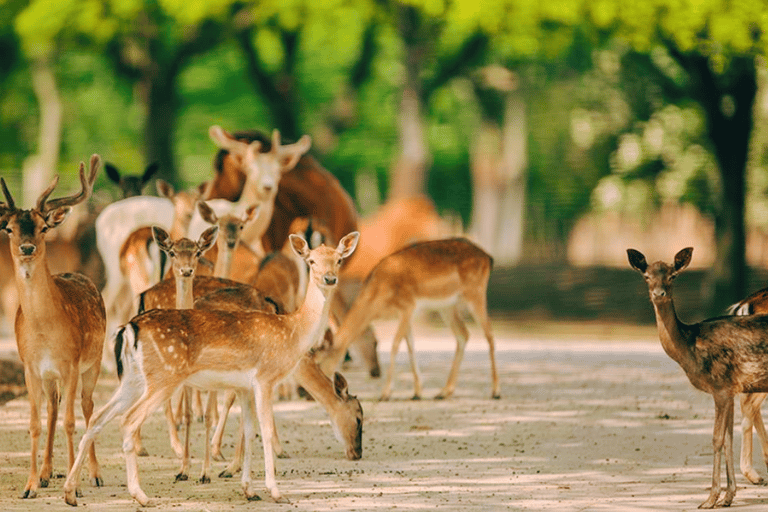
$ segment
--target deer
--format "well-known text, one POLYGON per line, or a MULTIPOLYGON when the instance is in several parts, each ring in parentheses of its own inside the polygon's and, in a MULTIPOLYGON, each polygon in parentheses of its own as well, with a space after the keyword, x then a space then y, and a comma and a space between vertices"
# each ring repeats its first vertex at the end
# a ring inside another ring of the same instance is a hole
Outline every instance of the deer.
POLYGON ((105 163, 105 171, 109 179, 117 185, 121 193, 123 199, 142 195, 143 188, 159 170, 159 164, 155 162, 148 165, 141 175, 121 175, 120 171, 113 165, 109 163, 105 163))
MULTIPOLYGON (((47 487, 52 477, 53 446, 60 399, 64 397, 64 428, 68 453, 68 468, 72 467, 75 455, 73 441, 75 430, 75 396, 81 379, 81 410, 88 426, 94 407, 92 395, 100 374, 100 363, 105 335, 106 312, 101 295, 91 280, 79 273, 50 274, 46 247, 46 233, 64 223, 72 207, 90 198, 101 158, 95 154, 91 157, 87 176, 84 163, 80 164, 79 174, 81 189, 77 194, 54 199, 48 199, 58 184, 58 175, 40 196, 32 209, 18 209, 4 179, 0 177, 5 203, 0 203, 0 228, 8 234, 19 301, 15 322, 15 333, 19 357, 22 361, 30 408, 29 432, 31 441, 30 470, 21 498, 35 498, 39 487, 47 487), (47 432, 42 465, 38 473, 37 460, 39 439, 41 434, 40 406, 45 396, 47 400, 47 432)), ((101 486, 103 482, 94 446, 88 451, 90 480, 93 485, 101 486)))
MULTIPOLYGON (((312 217, 316 223, 327 226, 332 235, 332 239, 337 241, 347 233, 358 229, 358 217, 354 202, 337 178, 305 151, 292 161, 280 178, 269 215, 262 218, 271 219, 261 238, 261 244, 251 240, 250 234, 243 233, 243 240, 263 256, 270 252, 280 251, 285 245, 291 232, 291 224, 297 219, 312 217)), ((279 131, 274 130, 271 138, 262 132, 254 130, 230 133, 218 126, 212 126, 209 130, 210 137, 219 148, 214 160, 215 177, 199 188, 207 187, 210 193, 209 199, 220 198, 241 203, 249 196, 248 178, 251 174, 247 156, 254 147, 263 153, 270 153, 276 142, 280 140, 279 131)), ((380 372, 373 332, 368 330, 365 341, 357 344, 359 354, 368 368, 371 376, 378 377, 380 372)), ((333 316, 338 322, 344 317, 348 308, 340 293, 334 295, 333 316)), ((354 254, 346 266, 356 261, 358 257, 354 254)), ((348 279, 345 275, 341 283, 342 289, 348 279)), ((251 229, 257 233, 255 222, 251 229)))
POLYGON ((423 307, 437 308, 456 338, 457 348, 447 382, 435 399, 449 398, 455 389, 459 369, 469 335, 461 315, 460 306, 465 305, 482 328, 488 342, 492 385, 492 399, 500 398, 500 387, 495 358, 495 343, 487 311, 487 285, 493 262, 492 257, 463 237, 415 243, 382 259, 369 274, 352 306, 338 329, 331 345, 324 345, 314 354, 326 374, 336 369, 350 344, 376 319, 395 316, 400 318, 392 343, 390 363, 380 400, 390 399, 396 357, 401 339, 405 337, 414 381, 414 399, 421 399, 422 385, 414 350, 414 343, 411 324, 416 313, 423 307))
MULTIPOLYGON (((311 251, 302 237, 290 237, 294 249, 309 263, 311 284, 302 307, 290 315, 277 315, 256 311, 218 311, 154 309, 135 317, 117 332, 115 356, 122 376, 120 386, 106 405, 100 409, 81 440, 77 456, 64 484, 65 500, 69 505, 77 505, 75 490, 85 453, 102 427, 118 414, 122 414, 121 427, 129 493, 143 507, 151 502, 140 486, 134 436, 151 411, 167 400, 180 385, 187 384, 203 389, 220 388, 236 388, 243 411, 245 455, 240 485, 247 500, 259 500, 251 482, 252 443, 256 433, 254 423, 254 401, 264 453, 265 485, 274 502, 287 502, 279 490, 275 479, 275 454, 273 446, 275 434, 272 398, 274 385, 291 372, 317 342, 327 326, 330 306, 328 299, 337 286, 340 266, 354 251, 360 234, 354 232, 342 238, 336 248, 320 247, 311 251)), ((362 427, 362 409, 352 428, 359 437, 362 427)), ((361 458, 362 446, 352 446, 354 458, 361 458)))
POLYGON ((629 264, 642 275, 646 282, 656 318, 660 342, 666 354, 680 366, 694 387, 713 396, 715 408, 713 436, 713 462, 712 481, 709 497, 698 507, 706 509, 731 506, 736 493, 733 452, 734 395, 741 393, 768 393, 768 354, 765 349, 768 339, 768 316, 725 316, 709 319, 693 324, 685 324, 677 317, 673 299, 673 280, 690 264, 693 248, 689 247, 678 251, 671 265, 660 261, 648 265, 644 254, 634 249, 627 249, 629 264), (723 451, 725 455, 726 478, 727 482, 723 499, 718 502, 721 491, 720 473, 723 451))
MULTIPOLYGON (((762 404, 768 394, 764 393, 740 394, 740 404, 742 412, 742 442, 740 456, 740 469, 743 475, 753 484, 763 484, 764 480, 753 467, 752 458, 752 429, 754 425, 762 451, 764 460, 768 466, 768 438, 760 410, 762 404)), ((728 314, 740 316, 759 314, 768 314, 768 288, 764 288, 751 294, 728 309, 728 314)))
MULTIPOLYGON (((175 296, 175 309, 190 309, 194 308, 193 282, 200 258, 213 247, 218 237, 219 225, 214 225, 203 232, 198 240, 194 241, 184 237, 174 241, 169 233, 158 226, 152 226, 153 236, 159 248, 170 257, 171 265, 171 272, 174 278, 176 291, 175 296)), ((184 385, 182 397, 183 411, 185 419, 185 440, 182 446, 178 437, 170 400, 166 401, 165 412, 168 424, 172 447, 182 461, 181 468, 176 476, 176 481, 187 480, 189 471, 190 459, 189 447, 192 407, 192 389, 184 385)), ((209 472, 210 468, 210 451, 206 449, 203 468, 199 482, 204 483, 210 482, 209 472)), ((211 424, 211 405, 205 413, 206 433, 206 440, 209 436, 211 424)), ((142 451, 140 446, 137 450, 141 455, 142 451)))

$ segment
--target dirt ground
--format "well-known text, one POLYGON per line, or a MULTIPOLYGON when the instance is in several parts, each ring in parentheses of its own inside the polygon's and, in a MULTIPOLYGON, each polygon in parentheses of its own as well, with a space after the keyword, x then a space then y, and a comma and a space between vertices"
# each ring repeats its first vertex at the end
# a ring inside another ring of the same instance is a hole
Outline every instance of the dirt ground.
MULTIPOLYGON (((355 365, 345 371, 352 392, 362 399, 365 416, 363 459, 347 461, 320 405, 306 401, 280 402, 276 407, 277 428, 290 458, 277 461, 278 485, 291 504, 275 504, 264 490, 261 502, 245 502, 237 479, 219 479, 205 486, 191 481, 173 483, 178 464, 169 445, 163 415, 154 413, 141 431, 150 456, 140 460, 141 483, 159 511, 221 511, 236 510, 285 511, 429 510, 439 507, 441 511, 492 510, 622 511, 693 510, 706 498, 711 476, 713 407, 711 397, 694 389, 679 368, 662 352, 654 328, 593 324, 545 324, 495 320, 502 399, 491 401, 487 345, 474 327, 455 397, 445 401, 411 401, 412 383, 404 348, 399 357, 392 401, 378 402, 381 380, 371 379, 355 365)), ((67 510, 62 491, 63 479, 56 479, 33 500, 20 500, 28 469, 28 406, 25 396, 0 407, 0 511, 67 510)), ((106 427, 97 444, 106 486, 93 489, 83 476, 79 506, 87 510, 122 511, 140 509, 127 492, 117 421, 106 427)), ((445 381, 455 345, 446 328, 424 324, 416 330, 416 344, 427 396, 435 395, 445 381)), ((768 488, 750 485, 737 471, 738 490, 733 507, 743 511, 764 510, 768 502, 768 488)), ((203 434, 201 425, 193 425, 193 476, 199 472, 203 434)), ((57 430, 54 472, 64 473, 66 457, 61 428, 57 430)), ((105 375, 98 389, 97 408, 107 401, 117 380, 105 375)), ((255 455, 255 479, 263 489, 263 467, 260 446, 255 455)), ((229 422, 224 451, 231 455, 236 421, 229 422)), ((379 323, 376 330, 388 341, 393 326, 379 323)), ((388 343, 381 343, 381 363, 388 364, 388 343)), ((755 454, 756 466, 763 475, 766 467, 755 454)), ((738 454, 741 436, 737 425, 735 448, 738 454)), ((12 351, 13 341, 5 340, 1 347, 12 351)), ((216 475, 226 463, 216 462, 213 469, 216 475)), ((83 434, 83 421, 79 415, 78 434, 83 434)))

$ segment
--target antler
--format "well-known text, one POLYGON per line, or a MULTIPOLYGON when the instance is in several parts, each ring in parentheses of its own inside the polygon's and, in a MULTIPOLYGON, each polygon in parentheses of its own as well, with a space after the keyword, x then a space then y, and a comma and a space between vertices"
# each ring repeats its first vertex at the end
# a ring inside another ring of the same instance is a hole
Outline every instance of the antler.
POLYGON ((0 178, 0 184, 2 187, 3 193, 8 203, 0 203, 0 212, 5 213, 3 212, 7 210, 11 210, 15 209, 15 204, 9 190, 8 189, 4 178, 0 178))
POLYGON ((91 194, 95 180, 96 174, 100 164, 100 158, 98 154, 93 154, 90 159, 89 172, 88 176, 85 175, 85 164, 81 161, 79 171, 81 186, 81 190, 76 194, 48 201, 48 198, 58 183, 58 176, 55 176, 50 186, 41 195, 37 203, 37 209, 42 212, 50 211, 59 208, 67 206, 74 206, 86 200, 91 194))

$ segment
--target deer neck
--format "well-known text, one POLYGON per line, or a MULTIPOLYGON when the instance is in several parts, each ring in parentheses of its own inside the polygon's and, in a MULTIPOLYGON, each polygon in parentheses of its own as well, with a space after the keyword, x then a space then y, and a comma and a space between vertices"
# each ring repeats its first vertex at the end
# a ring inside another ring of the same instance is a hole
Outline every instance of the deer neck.
POLYGON ((231 250, 227 248, 226 243, 219 244, 219 246, 213 273, 214 277, 229 278, 231 275, 231 270, 233 262, 233 258, 236 247, 231 250))
POLYGON ((176 276, 176 309, 192 309, 194 305, 193 288, 193 277, 180 277, 176 276))
POLYGON ((59 292, 45 258, 22 262, 14 254, 15 277, 20 308, 28 319, 33 318, 39 314, 44 315, 50 312, 56 310, 59 305, 59 292))
POLYGON ((667 355, 683 367, 689 362, 690 356, 688 340, 684 333, 682 324, 676 314, 673 300, 670 298, 666 299, 652 301, 654 307, 659 335, 662 346, 667 355))
POLYGON ((255 219, 250 222, 244 227, 240 237, 240 241, 250 247, 256 254, 261 259, 266 255, 262 245, 262 238, 269 226, 274 212, 275 204, 276 190, 266 199, 262 201, 255 219))
POLYGON ((299 350, 302 355, 307 353, 321 338, 328 326, 331 301, 331 297, 336 289, 322 290, 314 284, 310 284, 302 306, 292 314, 296 323, 299 337, 299 350))

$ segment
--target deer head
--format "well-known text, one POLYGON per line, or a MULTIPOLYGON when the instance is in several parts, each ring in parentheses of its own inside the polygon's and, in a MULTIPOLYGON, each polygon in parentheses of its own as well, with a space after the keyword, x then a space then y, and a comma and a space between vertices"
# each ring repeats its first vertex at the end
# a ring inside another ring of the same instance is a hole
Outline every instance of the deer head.
POLYGON ((219 228, 216 225, 204 231, 196 242, 184 237, 174 242, 168 233, 162 228, 158 226, 152 226, 153 237, 160 248, 168 254, 171 259, 172 263, 173 274, 178 278, 188 278, 194 275, 198 262, 204 253, 212 247, 216 240, 219 228))
POLYGON ((223 243, 228 250, 234 251, 239 241, 242 230, 249 222, 255 218, 260 210, 260 205, 256 204, 249 206, 243 213, 239 215, 231 213, 219 217, 211 207, 204 201, 198 202, 198 210, 202 218, 207 222, 214 225, 218 225, 222 234, 219 238, 219 244, 223 243))
POLYGON ((105 163, 105 171, 109 179, 119 186, 124 198, 132 197, 142 195, 143 188, 159 169, 159 164, 155 162, 147 166, 142 176, 122 176, 117 168, 113 165, 109 163, 105 163))
POLYGON ((279 130, 273 130, 271 145, 268 152, 262 152, 262 144, 259 140, 248 143, 235 138, 220 127, 214 125, 209 130, 210 137, 218 147, 227 151, 240 162, 241 169, 246 174, 246 182, 243 190, 243 194, 249 202, 258 199, 265 199, 276 193, 278 184, 283 174, 295 167, 302 155, 309 150, 311 143, 311 138, 305 134, 297 143, 282 145, 279 130))
POLYGON ((6 202, 0 204, 0 228, 8 233, 10 240, 13 259, 26 267, 34 261, 39 261, 45 257, 45 233, 50 229, 59 226, 66 218, 72 207, 86 200, 91 195, 97 171, 100 164, 100 157, 95 154, 91 156, 89 172, 86 176, 85 164, 81 162, 79 171, 81 186, 81 190, 77 193, 70 196, 49 200, 49 197, 58 183, 58 176, 54 177, 51 184, 39 197, 34 208, 27 210, 17 208, 4 179, 0 178, 0 182, 6 202))
POLYGON ((675 256, 673 265, 669 265, 663 262, 659 261, 649 265, 644 255, 635 249, 627 249, 630 266, 642 274, 649 288, 651 300, 655 302, 666 301, 671 300, 672 283, 679 273, 687 267, 691 260, 693 248, 689 247, 681 250, 675 256))

